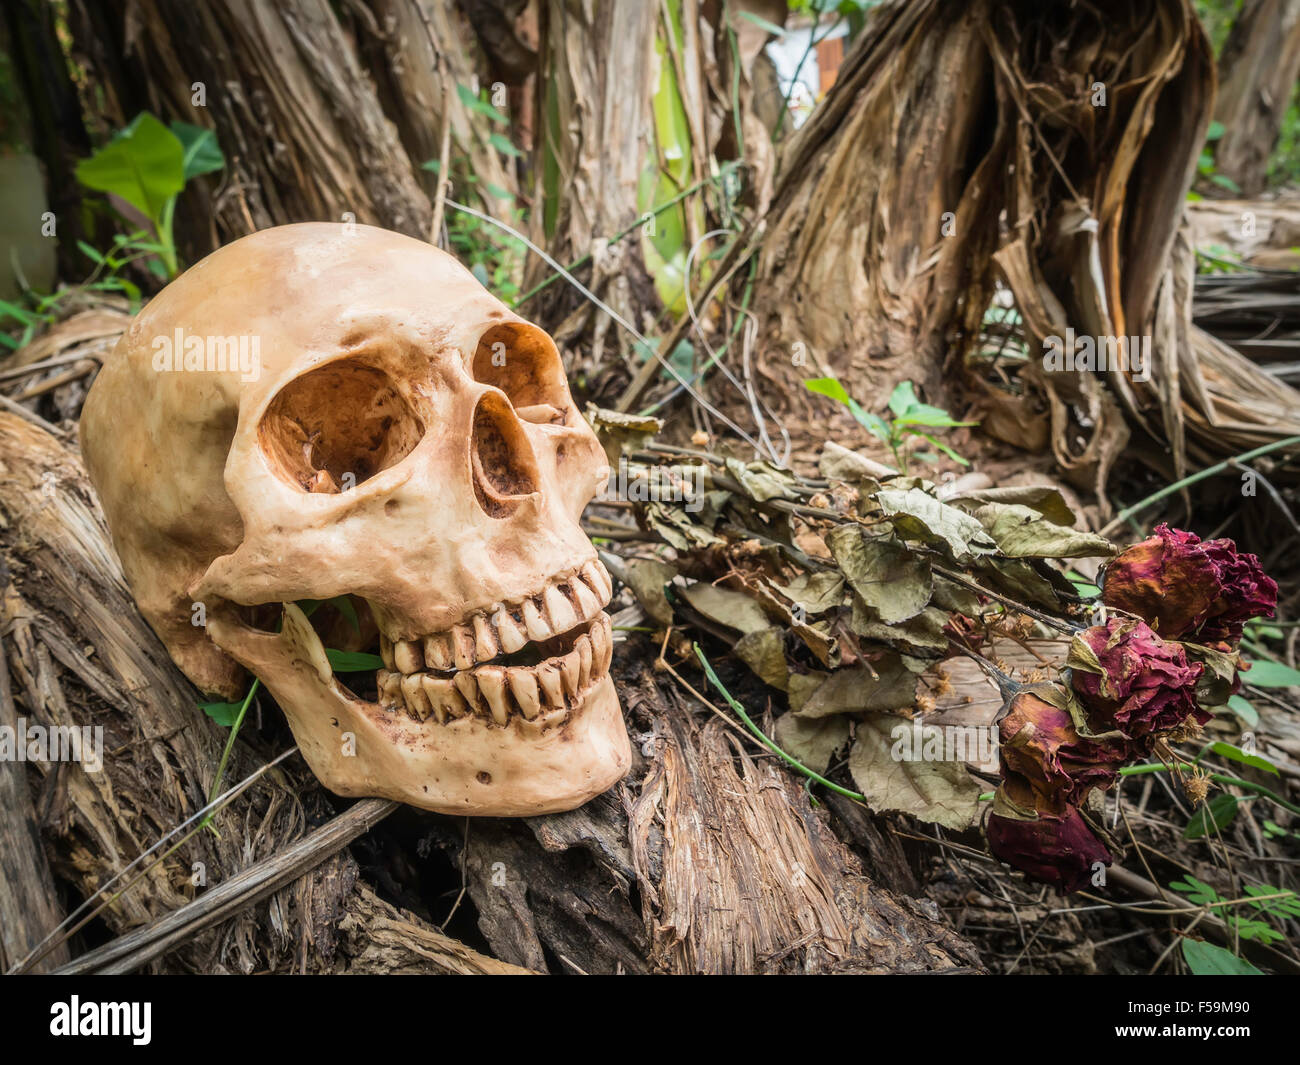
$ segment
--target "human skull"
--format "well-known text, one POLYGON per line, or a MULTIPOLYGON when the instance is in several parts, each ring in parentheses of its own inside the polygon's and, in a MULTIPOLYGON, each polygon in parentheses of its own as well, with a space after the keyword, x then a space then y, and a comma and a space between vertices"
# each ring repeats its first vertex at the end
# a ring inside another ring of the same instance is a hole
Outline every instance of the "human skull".
POLYGON ((282 707, 305 760, 322 783, 341 795, 388 797, 441 813, 518 816, 573 809, 623 777, 631 761, 628 741, 611 676, 610 579, 579 523, 579 513, 609 477, 603 451, 573 403, 555 345, 545 333, 512 313, 451 256, 407 236, 361 225, 298 224, 252 234, 210 255, 172 283, 136 316, 90 391, 80 425, 83 453, 136 601, 180 668, 203 690, 232 698, 245 689, 245 669, 258 676, 282 707), (360 690, 374 677, 374 699, 355 693, 335 674, 327 647, 358 651, 377 648, 386 668, 345 678, 360 690))

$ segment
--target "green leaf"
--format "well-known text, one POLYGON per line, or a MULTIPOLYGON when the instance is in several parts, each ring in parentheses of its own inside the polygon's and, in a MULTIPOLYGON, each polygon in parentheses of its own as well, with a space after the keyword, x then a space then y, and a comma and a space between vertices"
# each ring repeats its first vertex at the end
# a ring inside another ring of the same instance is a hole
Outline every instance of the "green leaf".
POLYGON ((841 383, 835 378, 831 377, 804 380, 805 387, 810 391, 833 399, 847 406, 853 401, 841 383))
POLYGON ((1264 659, 1251 660, 1249 670, 1242 673, 1242 678, 1248 685, 1266 688, 1300 686, 1300 671, 1280 663, 1264 659))
POLYGON ((1216 831, 1220 831, 1233 820, 1237 811, 1238 797, 1224 793, 1219 795, 1196 811, 1184 831, 1184 839, 1191 840, 1202 838, 1216 831))
POLYGON ((1261 619, 1252 619, 1245 624, 1245 635, 1255 640, 1270 640, 1279 641, 1285 638, 1283 630, 1277 626, 1269 624, 1261 619))
POLYGON ((898 383, 891 394, 888 403, 889 408, 896 418, 902 418, 907 412, 920 405, 915 393, 914 386, 911 381, 905 380, 898 383))
POLYGON ((1225 131, 1224 123, 1214 120, 1209 125, 1207 129, 1206 138, 1207 142, 1214 142, 1221 138, 1225 131))
POLYGON ((77 166, 76 175, 79 181, 88 188, 118 196, 145 214, 156 226, 160 225, 165 207, 184 187, 184 152, 180 140, 152 115, 145 112, 115 138, 77 166))
POLYGON ((332 601, 341 614, 347 619, 356 633, 360 635, 361 629, 356 610, 349 596, 341 594, 332 601))
POLYGON ((198 704, 204 713, 220 726, 229 728, 233 726, 243 705, 243 700, 232 702, 214 702, 198 704))
POLYGON ((740 17, 756 25, 769 34, 780 37, 784 37, 787 31, 780 26, 751 12, 745 11, 739 12, 740 17))
POLYGON ((1221 901, 1218 892, 1210 885, 1189 874, 1185 880, 1174 881, 1169 884, 1170 888, 1187 895, 1190 901, 1198 905, 1204 905, 1221 901))
POLYGON ((508 119, 487 101, 480 98, 470 89, 462 84, 457 84, 457 93, 460 100, 467 109, 482 115, 499 124, 508 125, 508 119))
POLYGON ((505 136, 499 133, 492 133, 488 139, 490 145, 498 151, 510 157, 515 158, 523 157, 524 153, 520 150, 505 136))
POLYGON ((83 240, 77 240, 76 245, 87 257, 97 264, 104 263, 104 256, 97 250, 83 240))
POLYGON ((855 419, 865 428, 881 441, 888 444, 892 438, 892 434, 889 424, 881 417, 864 409, 855 400, 849 399, 849 408, 855 419))
MULTIPOLYGON (((913 433, 920 436, 926 440, 933 446, 940 450, 953 460, 963 466, 969 466, 970 462, 947 445, 931 435, 906 427, 903 431, 907 433, 913 433)), ((915 457, 921 457, 919 452, 915 457)))
POLYGON ((173 121, 168 127, 183 145, 183 175, 186 182, 192 178, 223 169, 226 164, 213 130, 179 121, 173 121))
POLYGON ((1264 975, 1262 971, 1249 962, 1216 945, 1185 937, 1182 941, 1182 955, 1193 975, 1264 975))
POLYGON ((1257 755, 1251 754, 1235 746, 1222 741, 1215 741, 1206 746, 1207 752, 1278 775, 1280 771, 1271 762, 1257 755))
POLYGON ((1259 721, 1259 716, 1257 711, 1250 702, 1240 695, 1233 695, 1228 699, 1227 706, 1248 728, 1257 728, 1259 721))
POLYGON ((0 300, 0 313, 11 317, 21 324, 27 325, 38 321, 37 316, 21 306, 5 300, 0 300))
POLYGON ((357 652, 348 652, 330 648, 325 650, 327 658, 333 670, 337 673, 360 672, 377 670, 384 667, 384 662, 379 656, 367 653, 357 652))
POLYGON ((1101 589, 1096 585, 1088 582, 1078 575, 1072 572, 1067 575, 1071 582, 1074 586, 1078 595, 1084 598, 1095 598, 1101 595, 1101 589))
POLYGON ((967 421, 962 421, 955 419, 947 412, 931 406, 921 404, 912 408, 903 415, 896 418, 896 425, 917 425, 932 428, 951 428, 976 426, 979 422, 967 421))

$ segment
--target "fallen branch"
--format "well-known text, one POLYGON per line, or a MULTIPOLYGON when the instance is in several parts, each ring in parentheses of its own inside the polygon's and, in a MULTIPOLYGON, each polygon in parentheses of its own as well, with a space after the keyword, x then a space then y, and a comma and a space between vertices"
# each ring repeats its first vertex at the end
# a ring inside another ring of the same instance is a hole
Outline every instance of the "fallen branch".
POLYGON ((230 918, 266 896, 300 878, 392 813, 398 804, 389 800, 370 799, 359 802, 318 830, 279 853, 258 862, 204 893, 201 897, 144 927, 126 934, 56 970, 58 975, 119 974, 133 971, 170 950, 194 934, 230 918))

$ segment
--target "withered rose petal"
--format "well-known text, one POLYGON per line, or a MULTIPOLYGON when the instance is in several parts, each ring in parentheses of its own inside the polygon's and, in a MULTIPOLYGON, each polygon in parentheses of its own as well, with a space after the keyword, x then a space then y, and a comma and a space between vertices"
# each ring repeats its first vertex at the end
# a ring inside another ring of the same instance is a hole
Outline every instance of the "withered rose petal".
POLYGON ((1241 637, 1244 623, 1256 617, 1274 617, 1278 590, 1276 582, 1265 574, 1256 555, 1237 551, 1235 544, 1229 538, 1204 542, 1202 547, 1206 556, 1216 567, 1219 583, 1219 592, 1204 622, 1196 632, 1195 642, 1204 644, 1225 641, 1234 646, 1241 637))
POLYGON ((1128 549, 1110 563, 1105 572, 1101 601, 1145 619, 1166 639, 1183 639, 1206 645, 1227 644, 1229 650, 1241 637, 1243 624, 1252 618, 1273 615, 1277 600, 1277 584, 1264 573, 1256 555, 1238 551, 1230 538, 1202 542, 1195 534, 1160 524, 1150 538, 1128 549))
POLYGON ((1035 881, 1051 885, 1063 895, 1090 885, 1094 863, 1099 861, 1108 866, 1114 861, 1107 849, 1088 827, 1077 810, 1071 808, 1061 817, 1041 816, 1035 821, 1024 821, 991 814, 986 822, 986 834, 992 854, 1035 881))
POLYGON ((1106 789, 1113 783, 1118 769, 1130 756, 1129 744, 1122 742, 1104 742, 1085 739, 1079 736, 1068 712, 1041 698, 1031 691, 1022 691, 1012 699, 1007 713, 1000 722, 1001 756, 1004 768, 1026 780, 1034 792, 1034 808, 1041 813, 1062 814, 1068 806, 1079 806, 1093 788, 1106 789))
POLYGON ((1167 639, 1176 639, 1193 628, 1213 605, 1219 591, 1216 567, 1197 547, 1199 540, 1194 534, 1170 529, 1164 524, 1157 527, 1153 536, 1127 549, 1108 564, 1105 570, 1101 600, 1108 606, 1126 611, 1143 619, 1167 639))
POLYGON ((1145 623, 1113 617, 1103 626, 1095 626, 1080 633, 1080 639, 1094 652, 1102 668, 1101 675, 1076 668, 1072 672, 1072 686, 1089 712, 1090 722, 1097 732, 1117 729, 1135 741, 1179 726, 1191 715, 1202 721, 1204 716, 1196 701, 1196 684, 1204 668, 1199 662, 1188 662, 1183 646, 1160 639, 1145 623))

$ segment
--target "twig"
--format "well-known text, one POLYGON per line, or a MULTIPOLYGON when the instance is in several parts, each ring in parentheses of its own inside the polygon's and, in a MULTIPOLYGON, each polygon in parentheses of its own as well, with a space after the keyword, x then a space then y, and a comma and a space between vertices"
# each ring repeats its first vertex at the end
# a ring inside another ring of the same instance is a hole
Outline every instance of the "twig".
MULTIPOLYGON (((658 205, 652 207, 633 223, 608 239, 607 245, 612 246, 642 227, 648 218, 655 217, 669 209, 706 185, 720 181, 733 170, 740 166, 739 161, 733 160, 721 167, 716 174, 710 175, 658 205)), ((511 303, 512 309, 517 309, 534 296, 562 277, 560 273, 553 273, 511 303)), ((593 254, 587 253, 569 264, 566 269, 569 273, 577 270, 591 260, 593 254)))
POLYGON ((29 410, 0 392, 0 407, 26 420, 49 433, 57 439, 66 439, 66 434, 59 428, 35 413, 29 410))
POLYGON ((439 165, 430 233, 430 243, 438 245, 442 231, 449 181, 451 126, 451 94, 449 80, 444 72, 441 77, 443 93, 443 125, 439 159, 439 165))
POLYGON ((758 443, 738 425, 714 407, 690 384, 649 340, 617 311, 596 295, 545 251, 512 226, 464 204, 459 203, 448 198, 447 205, 503 230, 519 240, 574 287, 579 292, 640 342, 646 352, 689 392, 696 402, 740 436, 757 452, 761 453, 762 449, 758 443))
POLYGON ((1072 635, 1079 630, 1081 626, 1060 620, 985 587, 961 574, 936 564, 932 564, 933 571, 972 590, 998 601, 1059 631, 1072 635))
MULTIPOLYGON (((226 805, 272 768, 296 752, 298 748, 294 746, 258 769, 220 796, 211 801, 165 835, 130 863, 118 874, 101 886, 9 971, 9 975, 24 972, 33 964, 71 936, 123 893, 130 885, 106 900, 72 928, 67 927, 85 910, 91 906, 96 896, 104 894, 143 861, 183 830, 226 805), (50 942, 66 927, 68 931, 55 943, 50 942)), ((152 864, 140 874, 147 873, 152 864)), ((130 884, 138 880, 138 875, 130 884)))
POLYGON ((1260 482, 1283 515, 1297 536, 1300 537, 1300 527, 1293 513, 1275 486, 1258 471, 1235 460, 1229 460, 1231 468, 1244 472, 1248 472, 1260 482))
POLYGON ((373 827, 397 808, 397 802, 385 799, 366 799, 357 803, 306 838, 254 864, 205 892, 202 896, 142 928, 133 931, 87 953, 55 971, 58 975, 119 974, 136 970, 198 932, 229 919, 267 895, 300 878, 373 827))

